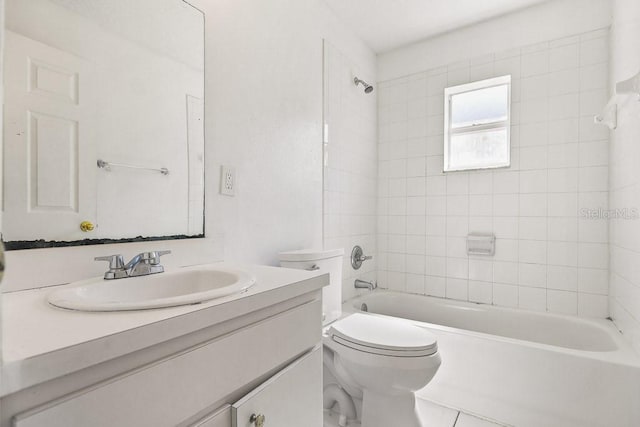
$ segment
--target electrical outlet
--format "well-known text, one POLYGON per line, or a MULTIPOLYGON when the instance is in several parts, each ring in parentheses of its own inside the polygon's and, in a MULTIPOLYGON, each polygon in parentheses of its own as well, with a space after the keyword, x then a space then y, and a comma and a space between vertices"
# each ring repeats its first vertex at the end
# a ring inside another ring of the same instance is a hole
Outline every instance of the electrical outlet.
POLYGON ((221 168, 220 193, 221 195, 235 196, 236 178, 235 169, 227 166, 222 165, 221 168))

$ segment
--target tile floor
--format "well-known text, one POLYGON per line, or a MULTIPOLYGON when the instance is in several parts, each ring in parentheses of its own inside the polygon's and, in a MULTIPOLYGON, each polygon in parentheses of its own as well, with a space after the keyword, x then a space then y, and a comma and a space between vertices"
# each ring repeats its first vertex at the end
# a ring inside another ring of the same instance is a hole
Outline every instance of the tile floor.
POLYGON ((426 426, 432 427, 505 427, 506 425, 483 419, 457 410, 444 407, 429 401, 418 399, 418 406, 426 426))
MULTIPOLYGON (((426 400, 418 399, 418 408, 422 415, 425 426, 432 427, 509 427, 505 424, 501 424, 494 421, 490 421, 453 409, 441 406, 435 403, 426 400)), ((324 427, 333 427, 338 426, 337 416, 328 415, 325 410, 325 416, 324 427)), ((349 423, 347 427, 360 427, 360 423, 349 423)), ((396 427, 403 427, 401 426, 393 426, 396 427)))

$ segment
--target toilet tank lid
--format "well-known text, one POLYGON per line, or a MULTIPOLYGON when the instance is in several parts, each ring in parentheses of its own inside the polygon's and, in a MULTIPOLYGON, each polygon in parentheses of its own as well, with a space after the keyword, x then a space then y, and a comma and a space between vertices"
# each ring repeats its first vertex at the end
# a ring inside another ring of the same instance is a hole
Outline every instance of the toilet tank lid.
POLYGON ((279 253, 279 261, 290 261, 294 262, 299 261, 314 261, 328 259, 338 257, 342 257, 344 254, 344 249, 340 248, 336 249, 306 249, 279 253))

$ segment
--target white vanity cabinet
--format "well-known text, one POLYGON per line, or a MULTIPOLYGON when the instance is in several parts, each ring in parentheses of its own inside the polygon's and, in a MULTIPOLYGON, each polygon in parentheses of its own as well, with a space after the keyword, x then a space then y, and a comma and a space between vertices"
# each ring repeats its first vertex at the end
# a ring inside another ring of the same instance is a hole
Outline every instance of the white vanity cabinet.
POLYGON ((90 384, 88 378, 95 378, 90 368, 77 374, 78 389, 45 401, 44 396, 56 395, 64 386, 65 377, 2 398, 3 411, 1 427, 127 427, 195 426, 200 427, 253 427, 256 423, 250 422, 251 414, 265 415, 264 427, 321 427, 322 421, 321 307, 320 291, 306 295, 278 310, 271 307, 264 317, 232 331, 180 350, 164 358, 128 368, 118 375, 90 384), (56 387, 57 380, 62 387, 56 387))

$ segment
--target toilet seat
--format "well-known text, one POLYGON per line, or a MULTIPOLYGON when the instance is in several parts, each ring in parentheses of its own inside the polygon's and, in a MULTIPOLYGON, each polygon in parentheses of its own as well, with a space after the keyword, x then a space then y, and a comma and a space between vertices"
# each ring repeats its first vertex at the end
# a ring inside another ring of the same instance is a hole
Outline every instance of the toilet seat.
POLYGON ((426 330, 415 325, 404 319, 356 313, 334 323, 328 330, 329 337, 335 342, 355 350, 383 356, 404 357, 423 357, 432 355, 437 352, 437 337, 426 330))

